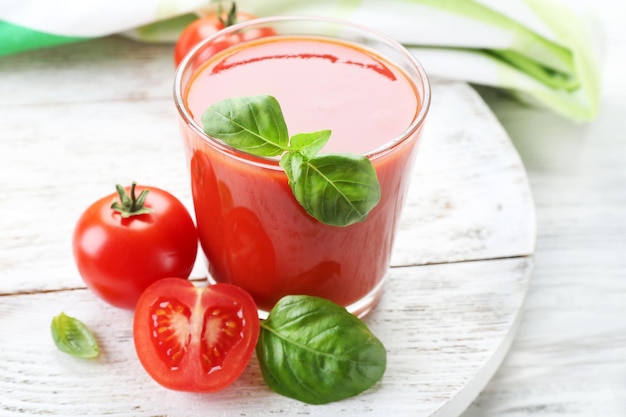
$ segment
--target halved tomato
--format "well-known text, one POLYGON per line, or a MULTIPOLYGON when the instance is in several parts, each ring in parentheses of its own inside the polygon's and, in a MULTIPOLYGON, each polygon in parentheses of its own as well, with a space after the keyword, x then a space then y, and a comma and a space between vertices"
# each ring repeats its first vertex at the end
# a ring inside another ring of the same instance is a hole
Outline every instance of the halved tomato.
POLYGON ((221 390, 232 384, 245 369, 254 351, 258 337, 260 324, 256 305, 251 296, 239 287, 229 284, 218 284, 201 287, 195 286, 192 282, 175 278, 165 278, 153 284, 141 295, 135 311, 133 329, 135 348, 140 361, 146 371, 156 382, 169 389, 194 392, 212 392, 221 390))

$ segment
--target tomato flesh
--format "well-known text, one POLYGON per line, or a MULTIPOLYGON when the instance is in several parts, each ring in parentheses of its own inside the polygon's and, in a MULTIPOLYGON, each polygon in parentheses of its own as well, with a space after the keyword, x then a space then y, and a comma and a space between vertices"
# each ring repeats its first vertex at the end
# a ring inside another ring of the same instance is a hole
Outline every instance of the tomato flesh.
POLYGON ((152 332, 152 340, 154 347, 160 358, 170 369, 174 370, 178 369, 190 342, 190 333, 187 327, 191 316, 191 310, 179 301, 174 299, 168 300, 164 299, 156 302, 152 307, 150 313, 152 332))
POLYGON ((136 350, 143 367, 156 382, 170 389, 195 392, 213 392, 226 388, 239 377, 246 367, 254 351, 259 331, 259 321, 256 305, 248 293, 236 286, 228 284, 216 284, 203 288, 197 287, 191 282, 168 277, 150 286, 140 298, 135 312, 133 332, 136 350))

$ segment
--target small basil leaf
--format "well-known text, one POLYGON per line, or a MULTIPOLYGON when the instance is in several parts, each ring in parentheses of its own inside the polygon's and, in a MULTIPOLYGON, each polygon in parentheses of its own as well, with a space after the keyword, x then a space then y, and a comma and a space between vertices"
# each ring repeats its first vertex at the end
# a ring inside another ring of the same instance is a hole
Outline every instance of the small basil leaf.
POLYGON ((278 102, 274 97, 266 95, 242 97, 231 98, 221 101, 209 107, 203 114, 201 118, 204 132, 208 135, 221 140, 232 147, 257 156, 278 156, 287 150, 289 141, 288 132, 281 108, 278 102))
POLYGON ((310 158, 317 154, 327 143, 331 135, 331 130, 323 130, 315 132, 297 134, 291 137, 290 142, 290 152, 297 152, 301 154, 306 158, 310 158))
POLYGON ((363 322, 344 308, 326 299, 308 296, 287 296, 280 300, 271 311, 267 319, 261 323, 261 328, 257 349, 257 356, 265 382, 273 390, 282 395, 312 404, 322 404, 340 400, 354 396, 370 388, 382 378, 386 367, 386 351, 380 340, 376 338, 363 322))
POLYGON ((99 354, 99 348, 94 335, 87 327, 84 323, 77 319, 69 316, 63 312, 53 318, 51 325, 51 331, 53 339, 58 349, 73 356, 83 358, 96 358, 99 354))
POLYGON ((364 156, 347 154, 329 154, 314 157, 303 162, 300 171, 300 175, 294 175, 293 181, 290 185, 296 199, 310 215, 324 223, 337 226, 346 226, 364 220, 372 209, 377 205, 380 199, 380 188, 376 173, 369 159, 364 156))
POLYGON ((289 181, 291 182, 293 177, 292 165, 292 153, 284 153, 281 158, 279 162, 279 164, 283 169, 285 172, 287 176, 289 181))
POLYGON ((302 155, 295 153, 288 152, 283 155, 279 163, 285 172, 287 176, 290 185, 300 176, 303 159, 302 155))

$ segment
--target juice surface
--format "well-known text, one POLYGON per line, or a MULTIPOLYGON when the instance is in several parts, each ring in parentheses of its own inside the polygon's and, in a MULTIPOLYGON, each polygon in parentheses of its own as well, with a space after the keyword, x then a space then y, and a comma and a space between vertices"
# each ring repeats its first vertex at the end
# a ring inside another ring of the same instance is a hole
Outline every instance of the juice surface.
MULTIPOLYGON (((308 215, 294 199, 284 172, 274 163, 266 167, 218 149, 205 138, 198 135, 183 122, 181 124, 190 161, 192 189, 200 240, 208 261, 209 272, 215 281, 235 283, 250 292, 260 309, 269 310, 282 296, 290 294, 308 294, 327 298, 345 306, 355 303, 379 287, 388 269, 394 234, 408 185, 418 131, 391 152, 379 155, 372 159, 381 187, 381 200, 365 221, 346 227, 326 226, 308 215)), ((191 81, 186 96, 188 107, 197 121, 208 106, 225 98, 243 95, 272 94, 279 100, 291 135, 324 129, 332 129, 331 141, 321 152, 364 153, 380 147, 405 131, 419 112, 419 96, 402 71, 378 57, 351 45, 314 38, 287 38, 282 40, 264 40, 237 48, 235 52, 217 56, 200 68, 191 81)))
POLYGON ((338 152, 365 153, 381 146, 403 133, 415 118, 418 108, 417 97, 405 75, 396 68, 378 57, 351 46, 333 41, 307 38, 292 38, 287 41, 261 41, 251 46, 239 48, 217 61, 208 63, 193 81, 187 95, 188 107, 199 124, 202 113, 213 103, 235 96, 266 94, 274 95, 281 105, 290 135, 327 129, 332 131, 331 138, 323 152, 338 152))

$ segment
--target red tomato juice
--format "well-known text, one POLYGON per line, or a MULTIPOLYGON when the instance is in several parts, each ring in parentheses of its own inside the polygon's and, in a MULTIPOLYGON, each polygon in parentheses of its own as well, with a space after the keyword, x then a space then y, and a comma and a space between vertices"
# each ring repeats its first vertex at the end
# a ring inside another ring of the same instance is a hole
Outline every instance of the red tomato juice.
POLYGON ((419 129, 409 133, 415 136, 382 150, 385 145, 402 135, 415 120, 420 110, 421 100, 414 85, 403 71, 381 57, 357 46, 339 41, 305 37, 264 38, 216 55, 196 71, 184 92, 185 104, 199 125, 202 113, 212 104, 228 97, 267 94, 275 96, 281 105, 290 135, 326 129, 332 130, 331 140, 320 153, 343 152, 368 154, 376 170, 381 188, 381 200, 365 221, 346 227, 324 225, 308 215, 294 199, 285 174, 276 161, 243 154, 200 135, 181 122, 190 163, 193 198, 202 248, 208 260, 209 273, 214 281, 234 283, 251 293, 260 309, 267 311, 283 296, 289 294, 308 294, 327 298, 347 307, 367 297, 377 298, 389 265, 395 230, 409 183, 419 129))

